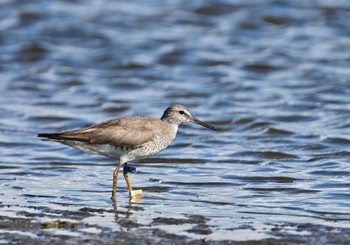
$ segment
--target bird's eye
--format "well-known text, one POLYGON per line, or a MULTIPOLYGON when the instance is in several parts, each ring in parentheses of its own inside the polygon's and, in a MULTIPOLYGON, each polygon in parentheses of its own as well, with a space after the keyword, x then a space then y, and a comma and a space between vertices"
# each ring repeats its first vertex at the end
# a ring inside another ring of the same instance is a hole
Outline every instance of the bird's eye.
POLYGON ((180 109, 179 114, 183 115, 185 113, 183 112, 185 111, 181 110, 180 109))

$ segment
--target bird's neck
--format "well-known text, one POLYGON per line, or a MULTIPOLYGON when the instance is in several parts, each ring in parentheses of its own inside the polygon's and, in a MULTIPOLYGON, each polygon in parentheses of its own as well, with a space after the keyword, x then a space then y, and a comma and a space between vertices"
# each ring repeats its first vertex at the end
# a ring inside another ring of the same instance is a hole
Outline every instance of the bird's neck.
POLYGON ((167 124, 169 129, 173 135, 175 137, 178 130, 178 128, 180 124, 180 123, 172 118, 165 115, 164 114, 160 120, 164 123, 167 124))
POLYGON ((177 128, 177 127, 182 123, 177 120, 171 117, 169 117, 165 115, 163 115, 160 120, 173 126, 176 126, 176 130, 177 128))
POLYGON ((175 138, 177 134, 178 128, 179 125, 175 124, 170 124, 169 131, 169 132, 171 136, 169 139, 168 145, 169 144, 175 139, 175 138))

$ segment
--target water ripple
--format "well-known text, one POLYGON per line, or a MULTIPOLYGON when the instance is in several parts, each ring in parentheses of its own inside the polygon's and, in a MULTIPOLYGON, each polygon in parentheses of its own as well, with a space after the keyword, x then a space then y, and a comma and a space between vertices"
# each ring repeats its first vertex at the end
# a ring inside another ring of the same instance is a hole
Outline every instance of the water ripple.
POLYGON ((160 241, 167 243, 202 243, 210 240, 214 244, 238 242, 249 243, 254 239, 258 243, 349 244, 349 143, 350 114, 349 107, 349 12, 350 6, 347 1, 234 1, 201 2, 195 1, 142 2, 72 1, 53 0, 49 3, 45 1, 4 1, 0 10, 0 50, 1 54, 0 113, 0 177, 1 241, 8 243, 42 243, 62 241, 95 243, 128 242, 151 244, 160 241), (145 115, 159 118, 170 103, 186 103, 194 116, 220 128, 215 133, 187 123, 181 127, 174 143, 158 156, 132 163, 139 172, 130 176, 133 187, 143 189, 143 199, 129 201, 126 186, 121 176, 118 186, 118 205, 114 208, 110 200, 112 174, 117 162, 99 156, 89 155, 56 143, 43 142, 36 138, 37 133, 71 130, 111 118, 132 115, 145 115))

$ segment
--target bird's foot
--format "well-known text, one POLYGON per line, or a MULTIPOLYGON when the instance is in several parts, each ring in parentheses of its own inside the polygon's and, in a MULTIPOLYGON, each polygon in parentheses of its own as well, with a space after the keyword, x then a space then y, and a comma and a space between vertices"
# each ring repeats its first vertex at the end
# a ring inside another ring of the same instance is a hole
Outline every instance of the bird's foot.
POLYGON ((142 190, 140 189, 138 190, 134 190, 130 191, 130 197, 142 196, 142 190))
POLYGON ((134 190, 130 192, 130 202, 133 203, 141 203, 142 201, 142 191, 141 189, 139 190, 134 190))

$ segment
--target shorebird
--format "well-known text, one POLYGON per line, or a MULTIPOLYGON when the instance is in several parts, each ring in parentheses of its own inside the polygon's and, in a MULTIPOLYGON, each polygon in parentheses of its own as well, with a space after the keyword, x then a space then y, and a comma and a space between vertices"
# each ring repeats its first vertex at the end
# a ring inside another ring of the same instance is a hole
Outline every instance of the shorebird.
POLYGON ((142 195, 142 190, 133 190, 129 178, 128 173, 134 169, 127 166, 127 163, 132 160, 145 158, 156 154, 165 149, 175 138, 180 124, 186 122, 190 122, 198 124, 212 130, 216 130, 216 128, 193 117, 184 105, 177 104, 173 104, 166 109, 160 119, 143 116, 132 116, 113 119, 101 122, 88 127, 76 130, 59 133, 43 133, 36 135, 44 140, 53 141, 61 143, 78 149, 85 152, 93 153, 103 155, 113 159, 120 159, 113 173, 113 179, 112 200, 116 201, 116 191, 118 174, 120 167, 124 166, 123 173, 129 192, 131 197, 142 195))

